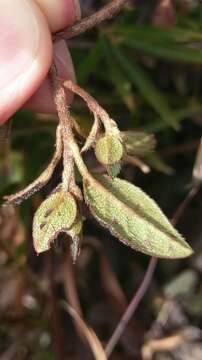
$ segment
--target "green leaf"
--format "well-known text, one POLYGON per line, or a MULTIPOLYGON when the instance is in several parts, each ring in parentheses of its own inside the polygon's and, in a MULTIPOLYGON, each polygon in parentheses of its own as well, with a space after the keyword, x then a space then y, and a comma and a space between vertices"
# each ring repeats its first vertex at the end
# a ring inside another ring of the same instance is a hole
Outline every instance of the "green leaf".
POLYGON ((152 26, 146 25, 148 26, 137 25, 139 24, 134 25, 130 25, 124 24, 124 26, 115 26, 111 27, 111 31, 114 35, 118 35, 118 38, 124 39, 126 37, 147 41, 153 44, 158 43, 170 43, 178 45, 182 45, 186 46, 187 43, 195 43, 202 40, 202 33, 199 31, 195 31, 185 28, 178 27, 164 28, 159 29, 158 27, 152 26))
POLYGON ((192 249, 178 232, 171 224, 155 202, 139 188, 123 180, 117 178, 113 179, 102 176, 97 176, 96 179, 90 178, 84 184, 85 199, 89 206, 92 213, 101 224, 106 227, 120 240, 126 244, 136 250, 144 253, 150 255, 163 258, 181 258, 186 257, 192 254, 192 249))
POLYGON ((117 93, 118 93, 122 100, 130 111, 134 111, 136 107, 136 102, 135 97, 133 93, 132 85, 130 79, 127 78, 123 70, 119 64, 115 62, 114 57, 113 51, 111 51, 111 47, 107 39, 103 37, 102 40, 102 46, 104 55, 104 59, 106 62, 107 67, 109 75, 108 77, 113 84, 115 88, 117 93))
POLYGON ((143 51, 159 58, 166 59, 164 60, 180 61, 184 63, 191 63, 202 64, 202 52, 201 50, 182 46, 164 43, 155 44, 155 45, 148 42, 134 39, 129 39, 125 41, 125 44, 134 49, 138 50, 143 51))
POLYGON ((101 40, 97 42, 97 43, 89 52, 84 58, 80 64, 77 70, 77 72, 78 82, 83 84, 87 82, 90 75, 95 72, 97 68, 99 63, 102 59, 103 54, 102 51, 102 45, 101 40))
POLYGON ((126 26, 124 27, 114 28, 112 31, 112 37, 117 36, 119 42, 132 48, 166 60, 179 61, 187 63, 191 63, 202 64, 202 52, 200 48, 197 48, 190 45, 196 42, 200 42, 202 37, 201 33, 188 30, 184 29, 155 29, 154 27, 150 27, 138 28, 138 26, 132 26, 128 27, 126 26))
POLYGON ((176 122, 175 115, 169 105, 165 96, 159 90, 152 81, 147 73, 143 69, 143 68, 136 63, 134 57, 132 62, 127 57, 121 50, 118 46, 114 46, 112 47, 115 57, 125 71, 126 76, 128 77, 144 98, 153 108, 161 117, 164 122, 167 123, 177 129, 179 128, 178 122, 176 122))
POLYGON ((59 190, 48 197, 40 206, 37 210, 34 217, 33 224, 33 234, 34 246, 37 253, 43 252, 49 249, 52 241, 57 237, 60 232, 64 232, 68 233, 72 228, 73 233, 78 232, 77 230, 78 224, 74 230, 74 223, 76 219, 77 213, 77 207, 76 202, 72 195, 61 190, 59 190))

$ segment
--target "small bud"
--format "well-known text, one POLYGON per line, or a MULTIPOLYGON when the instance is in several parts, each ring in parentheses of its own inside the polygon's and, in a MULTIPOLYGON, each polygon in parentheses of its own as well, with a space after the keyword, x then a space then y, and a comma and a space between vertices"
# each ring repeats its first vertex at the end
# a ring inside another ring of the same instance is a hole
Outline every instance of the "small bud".
POLYGON ((121 136, 126 149, 126 152, 131 155, 140 156, 144 156, 154 150, 156 143, 155 138, 153 134, 148 134, 143 132, 135 131, 127 131, 121 133, 121 136))
POLYGON ((99 139, 96 145, 95 152, 96 157, 98 161, 104 165, 112 165, 117 163, 122 159, 123 153, 123 146, 121 142, 117 137, 110 135, 105 135, 105 136, 99 139))

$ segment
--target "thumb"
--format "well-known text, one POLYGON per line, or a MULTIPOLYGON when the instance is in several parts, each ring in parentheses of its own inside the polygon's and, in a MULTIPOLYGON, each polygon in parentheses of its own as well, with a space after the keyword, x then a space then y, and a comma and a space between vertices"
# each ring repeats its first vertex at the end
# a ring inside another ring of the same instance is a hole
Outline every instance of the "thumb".
POLYGON ((35 91, 45 77, 50 67, 52 58, 52 44, 50 31, 46 20, 39 7, 35 4, 33 0, 0 0, 0 22, 1 26, 0 39, 0 124, 6 121, 18 108, 22 106, 25 102, 35 91))

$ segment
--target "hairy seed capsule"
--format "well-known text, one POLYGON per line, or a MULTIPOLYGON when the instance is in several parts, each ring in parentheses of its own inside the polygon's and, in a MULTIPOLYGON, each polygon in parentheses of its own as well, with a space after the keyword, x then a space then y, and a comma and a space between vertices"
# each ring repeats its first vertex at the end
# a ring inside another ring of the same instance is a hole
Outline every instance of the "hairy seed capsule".
POLYGON ((96 143, 95 153, 97 160, 104 165, 112 165, 118 163, 121 159, 123 155, 123 146, 121 142, 117 137, 109 135, 106 135, 98 140, 97 145, 96 143))

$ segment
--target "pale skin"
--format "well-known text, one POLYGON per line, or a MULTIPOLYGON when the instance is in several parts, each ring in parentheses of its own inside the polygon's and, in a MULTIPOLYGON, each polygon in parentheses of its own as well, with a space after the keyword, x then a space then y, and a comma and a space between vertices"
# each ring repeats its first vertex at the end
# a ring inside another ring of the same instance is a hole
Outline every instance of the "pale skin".
MULTIPOLYGON (((79 0, 1 0, 0 3, 0 125, 4 123, 20 108, 25 107, 37 111, 51 113, 55 112, 55 108, 52 96, 50 83, 48 78, 48 74, 51 64, 54 58, 60 77, 74 80, 75 76, 72 61, 68 49, 63 41, 57 43, 53 45, 52 38, 52 34, 69 26, 80 19, 80 11, 79 0)), ((70 93, 67 100, 71 102, 72 97, 70 93)))

